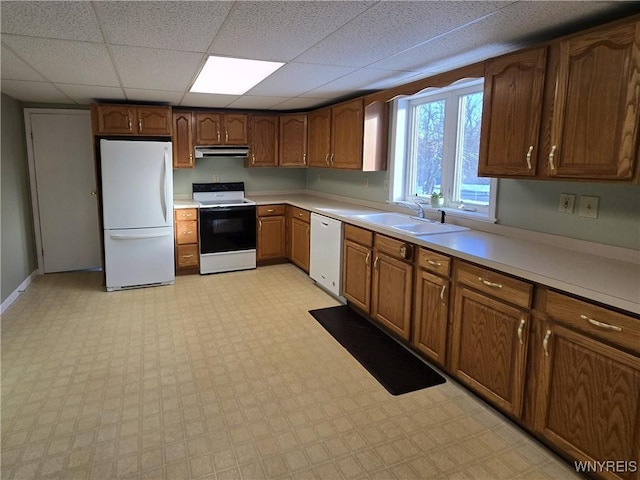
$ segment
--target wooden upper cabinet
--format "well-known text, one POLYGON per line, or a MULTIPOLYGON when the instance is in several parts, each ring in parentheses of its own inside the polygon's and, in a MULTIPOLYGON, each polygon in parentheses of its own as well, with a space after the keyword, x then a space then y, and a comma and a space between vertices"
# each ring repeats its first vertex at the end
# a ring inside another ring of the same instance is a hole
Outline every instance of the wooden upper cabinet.
POLYGON ((598 29, 573 36, 559 42, 559 54, 555 101, 551 129, 551 144, 548 153, 548 175, 555 177, 566 177, 598 179, 632 179, 637 160, 638 140, 638 120, 640 81, 640 20, 598 29))
POLYGON ((539 150, 539 136, 541 121, 547 47, 543 47, 512 54, 490 60, 486 63, 485 70, 483 108, 478 170, 480 176, 534 176, 536 172, 536 160, 539 150))
POLYGON ((189 111, 174 111, 173 114, 173 168, 195 168, 194 156, 193 113, 189 111))
POLYGON ((362 99, 357 99, 332 107, 331 129, 332 153, 330 160, 331 166, 335 168, 348 169, 354 169, 358 170, 362 168, 363 139, 364 135, 364 104, 362 99))
POLYGON ((94 135, 136 135, 159 136, 170 136, 172 132, 172 122, 171 107, 157 106, 113 105, 93 105, 92 106, 92 114, 94 126, 94 135))
POLYGON ((307 166, 317 168, 326 168, 330 167, 331 144, 331 108, 324 108, 315 111, 308 114, 308 153, 307 166))
POLYGON ((279 115, 279 165, 284 166, 305 167, 307 164, 307 114, 297 114, 295 115, 279 115))
POLYGON ((252 115, 250 122, 250 150, 245 166, 254 167, 273 167, 277 166, 278 158, 278 115, 252 115))
POLYGON ((195 114, 196 128, 196 145, 246 145, 248 142, 248 124, 247 115, 243 114, 237 114, 209 113, 199 112, 195 114))

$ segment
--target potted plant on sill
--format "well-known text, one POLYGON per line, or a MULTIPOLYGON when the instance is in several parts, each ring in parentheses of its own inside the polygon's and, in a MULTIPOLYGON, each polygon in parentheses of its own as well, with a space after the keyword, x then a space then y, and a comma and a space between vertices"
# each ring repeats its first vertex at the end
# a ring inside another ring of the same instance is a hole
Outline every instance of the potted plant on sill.
POLYGON ((433 191, 430 197, 430 205, 435 208, 442 207, 444 204, 444 197, 441 192, 437 192, 433 191))

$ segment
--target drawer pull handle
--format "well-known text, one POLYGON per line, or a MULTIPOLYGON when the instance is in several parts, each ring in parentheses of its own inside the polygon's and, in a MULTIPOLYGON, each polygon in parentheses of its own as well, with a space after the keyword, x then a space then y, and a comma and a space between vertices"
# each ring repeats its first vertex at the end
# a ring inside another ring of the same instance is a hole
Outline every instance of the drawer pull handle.
POLYGON ((446 289, 446 285, 443 285, 440 294, 440 298, 443 304, 446 304, 444 297, 444 294, 446 289))
POLYGON ((268 213, 272 213, 276 210, 272 209, 268 209, 267 211, 268 213))
POLYGON ((483 277, 478 277, 478 280, 482 282, 485 285, 494 288, 503 288, 503 285, 498 283, 491 282, 487 280, 482 278, 483 277))
POLYGON ((555 154, 557 147, 556 145, 553 145, 548 158, 549 160, 549 165, 551 170, 555 170, 554 160, 555 154))
POLYGON ((542 343, 545 356, 549 356, 548 345, 550 337, 552 333, 551 330, 547 330, 544 338, 542 343))
POLYGON ((181 256, 184 258, 191 258, 195 255, 191 254, 185 255, 187 254, 181 256))
POLYGON ((442 266, 443 265, 439 262, 428 259, 427 258, 427 262, 428 264, 438 268, 442 266))
POLYGON ((526 161, 528 169, 531 170, 532 168, 531 160, 534 147, 535 146, 531 145, 528 150, 526 157, 526 161))
POLYGON ((300 216, 298 217, 302 217, 305 215, 302 213, 297 214, 300 216))
POLYGON ((194 232, 190 231, 183 231, 183 233, 182 231, 183 235, 190 235, 194 232))
POLYGON ((622 328, 614 325, 612 325, 598 321, 589 317, 585 315, 580 315, 580 319, 586 320, 591 324, 598 327, 609 330, 612 330, 618 332, 622 332, 622 328))
POLYGON ((183 214, 180 216, 185 217, 190 217, 194 214, 190 214, 190 213, 188 214, 183 214))
POLYGON ((526 323, 525 318, 521 318, 521 319, 517 332, 518 338, 521 346, 522 345, 524 344, 523 337, 523 331, 525 324, 526 323))

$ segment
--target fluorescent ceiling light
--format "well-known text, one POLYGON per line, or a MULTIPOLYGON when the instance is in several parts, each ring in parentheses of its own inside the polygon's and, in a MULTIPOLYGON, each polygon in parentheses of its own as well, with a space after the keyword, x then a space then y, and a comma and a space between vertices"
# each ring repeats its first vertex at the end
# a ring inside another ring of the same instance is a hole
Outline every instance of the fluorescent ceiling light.
POLYGON ((285 63, 243 59, 226 57, 209 56, 205 64, 189 92, 218 94, 241 95, 247 91, 284 65, 285 63))

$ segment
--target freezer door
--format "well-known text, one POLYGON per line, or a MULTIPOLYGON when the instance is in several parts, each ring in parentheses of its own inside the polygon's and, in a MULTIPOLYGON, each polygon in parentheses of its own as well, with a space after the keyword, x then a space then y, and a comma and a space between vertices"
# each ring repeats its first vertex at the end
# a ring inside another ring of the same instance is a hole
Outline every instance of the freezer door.
POLYGON ((105 259, 105 270, 107 291, 128 288, 174 283, 174 254, 173 227, 158 227, 160 228, 116 230, 104 230, 105 259))
POLYGON ((172 150, 170 142, 134 141, 119 141, 102 139, 100 143, 101 183, 104 229, 144 228, 168 226, 173 225, 173 212, 172 150))

